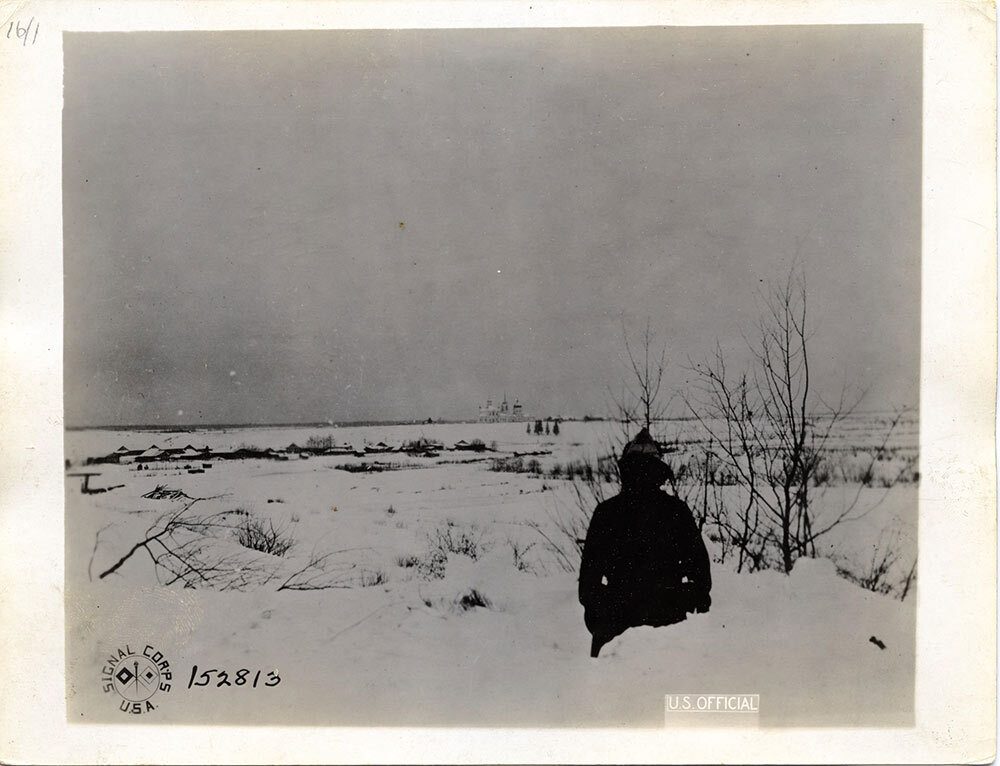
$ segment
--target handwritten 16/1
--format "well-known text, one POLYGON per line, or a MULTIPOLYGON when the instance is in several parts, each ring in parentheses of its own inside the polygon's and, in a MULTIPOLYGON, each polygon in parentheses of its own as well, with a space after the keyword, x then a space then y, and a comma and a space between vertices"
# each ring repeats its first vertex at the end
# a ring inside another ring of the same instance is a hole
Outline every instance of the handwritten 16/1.
POLYGON ((33 16, 26 26, 22 26, 21 20, 16 22, 16 27, 14 21, 9 22, 6 35, 7 39, 11 39, 13 33, 16 39, 21 39, 23 47, 27 45, 29 37, 31 35, 31 44, 34 45, 41 25, 36 22, 33 16), (34 27, 34 34, 31 33, 34 27))

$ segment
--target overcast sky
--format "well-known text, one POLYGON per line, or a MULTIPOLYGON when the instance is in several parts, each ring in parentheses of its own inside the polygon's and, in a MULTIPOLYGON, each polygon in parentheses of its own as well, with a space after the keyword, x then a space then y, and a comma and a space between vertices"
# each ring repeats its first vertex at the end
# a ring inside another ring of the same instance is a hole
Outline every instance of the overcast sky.
POLYGON ((683 386, 685 359, 702 357, 720 340, 736 365, 743 362, 743 339, 758 315, 757 290, 799 262, 807 277, 814 329, 812 359, 821 390, 831 395, 845 381, 868 389, 869 408, 916 404, 919 388, 921 53, 919 27, 690 28, 686 29, 66 34, 65 38, 64 179, 66 425, 284 422, 473 417, 485 397, 518 396, 531 414, 604 413, 608 388, 622 381, 621 322, 638 331, 647 316, 670 352, 669 384, 683 386))

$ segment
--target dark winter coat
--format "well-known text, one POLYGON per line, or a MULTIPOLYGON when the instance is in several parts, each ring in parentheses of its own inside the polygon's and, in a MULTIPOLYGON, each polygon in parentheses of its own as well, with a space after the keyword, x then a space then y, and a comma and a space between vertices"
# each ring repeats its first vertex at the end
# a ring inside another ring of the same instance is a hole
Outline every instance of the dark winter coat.
POLYGON ((622 493, 598 505, 592 517, 584 546, 579 583, 579 599, 585 608, 585 622, 595 641, 594 657, 602 644, 631 627, 642 625, 668 625, 685 620, 688 612, 707 611, 710 605, 711 573, 707 551, 691 512, 684 501, 648 485, 623 488, 622 493))

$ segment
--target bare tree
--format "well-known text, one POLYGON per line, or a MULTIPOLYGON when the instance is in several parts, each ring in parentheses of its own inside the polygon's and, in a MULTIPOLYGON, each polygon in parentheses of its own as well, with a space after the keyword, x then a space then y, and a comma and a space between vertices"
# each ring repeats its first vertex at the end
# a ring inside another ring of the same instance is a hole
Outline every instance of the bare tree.
POLYGON ((818 459, 834 427, 860 403, 860 395, 847 404, 847 389, 842 387, 839 402, 832 406, 813 394, 808 344, 811 334, 808 322, 806 285, 804 276, 791 270, 784 285, 771 287, 764 297, 765 312, 759 324, 759 340, 755 350, 754 386, 759 404, 761 428, 755 429, 765 477, 766 494, 762 495, 763 505, 779 525, 779 541, 783 571, 790 571, 796 558, 809 552, 815 553, 808 492, 818 459))
POLYGON ((657 423, 665 418, 669 404, 663 394, 664 375, 666 368, 666 345, 658 344, 648 316, 637 347, 631 339, 623 319, 622 336, 627 374, 623 381, 621 395, 613 397, 614 418, 624 426, 626 439, 631 437, 630 431, 636 426, 644 427, 653 434, 657 423))
POLYGON ((740 553, 739 568, 746 558, 763 563, 764 548, 772 544, 777 548, 782 571, 790 572, 798 556, 815 555, 815 540, 849 517, 849 511, 817 529, 811 510, 810 490, 832 433, 838 425, 856 409, 863 397, 842 386, 837 402, 827 402, 813 390, 809 351, 812 332, 809 319, 805 276, 793 269, 783 283, 770 286, 762 296, 763 309, 755 340, 747 341, 754 360, 750 370, 731 378, 720 346, 706 363, 691 365, 697 377, 694 394, 687 399, 688 409, 710 435, 742 490, 742 505, 728 531, 740 553))
MULTIPOLYGON (((642 427, 647 428, 655 440, 663 435, 657 432, 667 414, 671 398, 665 392, 666 346, 658 342, 648 317, 637 342, 630 339, 627 326, 622 322, 623 359, 624 377, 619 395, 609 389, 611 417, 620 427, 620 432, 611 436, 595 463, 588 461, 584 471, 574 472, 571 478, 573 494, 567 503, 556 502, 547 514, 555 532, 548 532, 538 523, 528 524, 542 537, 544 546, 563 570, 576 571, 579 567, 584 541, 592 514, 597 505, 616 493, 620 485, 617 460, 625 443, 642 427)), ((676 478, 671 471, 670 482, 676 486, 676 478)))
POLYGON ((761 521, 763 479, 755 456, 760 453, 760 434, 756 431, 760 420, 760 407, 747 374, 743 373, 735 380, 730 377, 721 347, 717 344, 713 357, 703 364, 692 366, 697 375, 694 394, 685 398, 687 406, 704 431, 709 434, 709 444, 718 447, 717 457, 733 479, 733 483, 742 490, 741 502, 732 519, 723 503, 716 503, 712 520, 720 536, 737 551, 737 572, 748 566, 752 570, 760 568, 770 539, 761 521))

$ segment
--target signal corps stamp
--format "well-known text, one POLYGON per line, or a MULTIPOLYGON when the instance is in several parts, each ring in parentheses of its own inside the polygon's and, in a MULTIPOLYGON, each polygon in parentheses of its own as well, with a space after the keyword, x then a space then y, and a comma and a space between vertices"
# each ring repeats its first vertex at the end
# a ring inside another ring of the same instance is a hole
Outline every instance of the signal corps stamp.
POLYGON ((169 662, 162 653, 147 643, 140 651, 134 651, 128 643, 124 647, 120 647, 104 661, 101 671, 101 677, 104 693, 115 694, 119 699, 119 709, 124 713, 131 715, 139 715, 151 712, 158 708, 152 699, 159 693, 161 698, 171 690, 172 671, 169 662))

